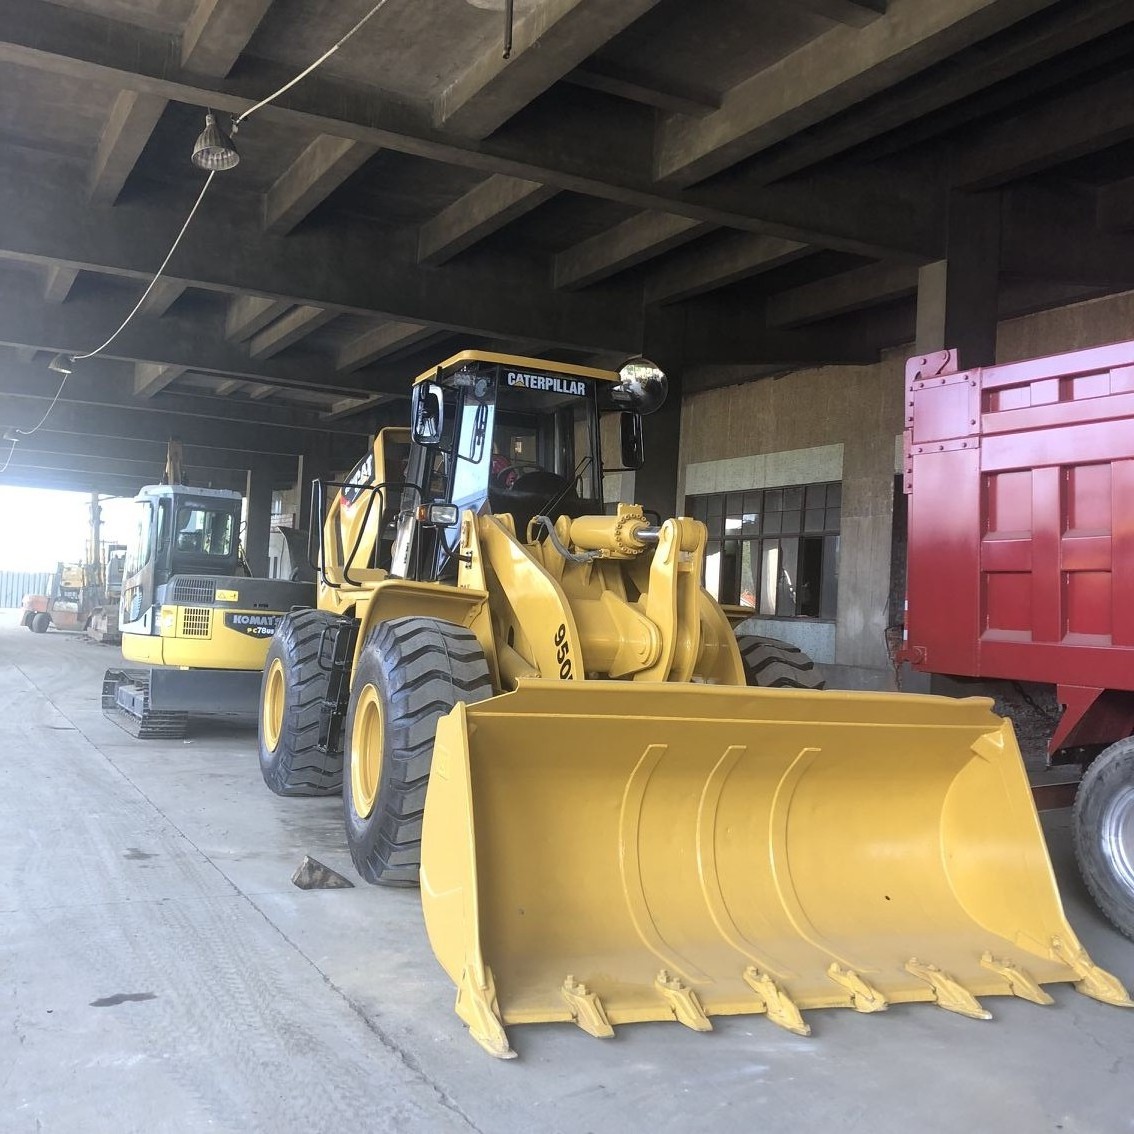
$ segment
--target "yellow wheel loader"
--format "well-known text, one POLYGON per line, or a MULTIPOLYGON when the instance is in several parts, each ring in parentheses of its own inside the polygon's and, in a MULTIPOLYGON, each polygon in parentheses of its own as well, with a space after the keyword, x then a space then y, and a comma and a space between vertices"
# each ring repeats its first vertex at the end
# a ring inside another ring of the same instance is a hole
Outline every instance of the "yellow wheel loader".
POLYGON ((456 1010, 480 1045, 499 1058, 513 1055, 504 1025, 560 1019, 601 1037, 623 1022, 670 1019, 704 1032, 715 1015, 755 1013, 803 1035, 807 1009, 838 1006, 869 1013, 916 1000, 986 1019, 979 996, 1010 995, 1049 1004, 1043 985, 1064 980, 1108 1004, 1130 1004, 1120 982, 1091 963, 1064 916, 1012 728, 984 700, 822 691, 804 655, 771 641, 737 640, 727 612, 701 586, 707 529, 688 517, 653 522, 632 503, 603 510, 599 416, 617 412, 624 466, 641 465, 642 417, 664 398, 665 376, 640 359, 618 373, 469 351, 449 359, 414 383, 410 429, 385 430, 325 507, 317 485, 314 515, 325 515, 318 553, 318 608, 286 615, 273 638, 261 692, 260 759, 266 783, 282 795, 342 790, 348 843, 358 871, 371 882, 419 886, 431 946, 457 987, 456 1010))
POLYGON ((118 613, 124 659, 142 667, 112 667, 104 674, 102 696, 104 714, 141 740, 184 737, 190 713, 256 713, 265 658, 276 624, 291 607, 311 605, 315 587, 309 582, 251 578, 241 555, 238 538, 242 497, 236 492, 190 487, 177 483, 147 486, 137 495, 138 529, 126 562, 118 613))

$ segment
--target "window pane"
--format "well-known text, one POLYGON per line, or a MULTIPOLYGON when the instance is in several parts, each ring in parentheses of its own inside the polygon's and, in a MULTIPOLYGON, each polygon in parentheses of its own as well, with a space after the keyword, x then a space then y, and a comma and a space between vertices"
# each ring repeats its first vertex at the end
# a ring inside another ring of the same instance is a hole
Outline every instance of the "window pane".
POLYGON ((824 507, 827 484, 815 484, 807 486, 806 491, 806 508, 824 507))
POLYGON ((748 513, 761 513, 763 506, 763 493, 759 490, 748 491, 744 495, 744 511, 748 513))
POLYGON ((762 542, 760 599, 759 608, 761 615, 774 616, 776 612, 776 591, 780 560, 779 542, 775 540, 766 540, 762 542))
POLYGON ((719 543, 713 542, 706 545, 705 573, 704 586, 709 593, 720 602, 720 578, 722 562, 722 549, 719 543))
POLYGON ((719 516, 723 514, 723 498, 718 495, 714 495, 701 498, 706 501, 707 516, 719 516))
POLYGON ((841 506, 841 483, 837 482, 827 485, 826 501, 827 507, 837 506, 841 506))
POLYGON ((723 534, 723 518, 719 513, 715 515, 711 514, 707 517, 706 521, 708 529, 708 534, 710 538, 721 538, 723 534))
POLYGON ((820 617, 828 619, 836 618, 837 595, 839 535, 828 535, 823 539, 823 563, 820 608, 820 617))
POLYGON ((706 515, 706 510, 704 497, 687 497, 686 502, 686 514, 696 519, 704 520, 706 515))
POLYGON ((765 512, 778 512, 782 510, 783 506, 783 493, 781 489, 770 489, 765 492, 765 499, 764 504, 765 512))
POLYGON ((739 514, 735 515, 729 515, 725 516, 725 534, 729 536, 739 536, 742 528, 742 518, 739 514))
POLYGON ((741 544, 742 552, 740 567, 739 600, 740 605, 751 607, 756 607, 758 560, 753 558, 759 545, 753 541, 745 541, 741 544))
POLYGON ((729 604, 736 604, 739 600, 740 583, 739 579, 741 546, 738 541, 730 540, 724 543, 721 567, 720 594, 720 601, 729 604))
POLYGON ((807 532, 820 532, 824 530, 824 526, 825 510, 821 507, 817 508, 808 508, 805 514, 804 529, 807 532))
POLYGON ((804 491, 802 487, 791 487, 783 489, 783 507, 785 511, 790 510, 797 510, 802 508, 804 491))
POLYGON ((820 538, 806 538, 800 541, 799 573, 797 591, 797 601, 798 611, 801 616, 820 617, 821 603, 824 540, 820 538))
POLYGON ((839 531, 841 527, 841 507, 828 507, 826 511, 825 529, 829 531, 839 531))
POLYGON ((739 493, 728 493, 726 500, 726 514, 732 516, 739 516, 743 511, 743 494, 739 493))
POLYGON ((797 509, 790 511, 786 511, 782 513, 781 531, 786 534, 789 533, 799 533, 801 526, 801 512, 797 509))
POLYGON ((781 513, 777 512, 766 512, 763 518, 762 526, 765 534, 778 534, 780 530, 781 520, 781 513))
POLYGON ((797 566, 799 543, 799 539, 785 539, 780 541, 780 569, 776 609, 776 615, 783 617, 790 617, 796 615, 797 566))
POLYGON ((742 515, 742 534, 748 536, 758 534, 760 529, 760 517, 758 513, 747 512, 742 515))

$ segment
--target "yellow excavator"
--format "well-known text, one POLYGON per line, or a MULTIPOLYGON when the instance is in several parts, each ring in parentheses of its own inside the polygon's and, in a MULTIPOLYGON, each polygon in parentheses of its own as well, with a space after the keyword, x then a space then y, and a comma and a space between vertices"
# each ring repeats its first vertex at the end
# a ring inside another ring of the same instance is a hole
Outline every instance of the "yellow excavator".
POLYGON ((119 617, 123 658, 134 666, 108 668, 102 683, 102 708, 107 717, 139 739, 175 739, 185 735, 190 714, 256 713, 266 653, 277 623, 291 607, 311 605, 315 592, 311 582, 252 578, 239 544, 242 497, 237 492, 184 485, 179 443, 171 441, 164 483, 143 487, 135 499, 138 522, 134 542, 128 550, 120 598, 119 617))
POLYGON ((325 516, 318 548, 317 608, 286 614, 271 641, 260 697, 260 763, 266 783, 279 794, 343 793, 347 840, 356 868, 369 882, 419 886, 433 951, 457 986, 456 1011, 486 1051, 512 1056, 505 1025, 569 1020, 596 1037, 622 1023, 669 1019, 706 1032, 713 1016, 754 1013, 804 1035, 806 1010, 838 1006, 869 1013, 920 1000, 975 1018, 989 1017, 978 996, 1010 995, 1050 1004, 1044 984, 1063 981, 1108 1004, 1131 1005, 1119 981, 1094 965, 1066 921, 1012 728, 982 699, 823 691, 807 658, 779 642, 735 636, 743 611, 723 609, 701 586, 707 529, 685 517, 653 521, 633 503, 604 508, 599 444, 606 414, 616 414, 624 467, 642 465, 642 415, 659 407, 667 386, 661 370, 640 359, 615 372, 467 351, 416 379, 409 429, 385 429, 345 481, 317 487, 313 515, 325 516))

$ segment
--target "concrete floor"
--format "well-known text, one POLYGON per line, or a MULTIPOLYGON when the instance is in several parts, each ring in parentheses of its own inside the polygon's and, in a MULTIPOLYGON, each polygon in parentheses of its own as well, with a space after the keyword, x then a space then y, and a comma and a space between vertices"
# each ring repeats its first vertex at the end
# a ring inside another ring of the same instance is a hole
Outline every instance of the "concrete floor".
MULTIPOLYGON (((369 888, 302 892, 289 879, 305 852, 353 877, 341 830, 339 800, 281 800, 266 792, 257 770, 254 729, 202 722, 190 740, 169 744, 137 743, 101 716, 98 677, 118 651, 55 632, 39 637, 16 627, 9 611, 0 626, 0 753, 10 770, 0 807, 0 1130, 13 1132, 304 1131, 687 1131, 1019 1131, 1109 1132, 1134 1129, 1134 1013, 1105 1007, 1057 985, 1051 1009, 997 998, 992 1023, 973 1022, 928 1006, 900 1006, 878 1017, 835 1011, 808 1014, 815 1034, 798 1039, 757 1016, 716 1019, 712 1035, 697 1035, 677 1025, 631 1025, 605 1043, 563 1024, 512 1028, 518 1061, 495 1062, 470 1041, 452 1011, 453 988, 428 951, 416 893, 369 888)), ((1134 946, 1108 928, 1086 898, 1070 860, 1066 812, 1049 815, 1048 834, 1071 920, 1097 961, 1134 986, 1134 946)))

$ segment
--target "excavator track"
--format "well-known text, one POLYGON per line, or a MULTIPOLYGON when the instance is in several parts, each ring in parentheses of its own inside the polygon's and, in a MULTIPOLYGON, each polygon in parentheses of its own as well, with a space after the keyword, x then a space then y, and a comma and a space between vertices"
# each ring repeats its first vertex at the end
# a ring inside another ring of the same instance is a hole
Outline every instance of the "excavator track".
POLYGON ((104 674, 101 699, 104 715, 136 739, 181 739, 187 734, 188 712, 152 710, 150 701, 148 672, 143 670, 108 669, 104 674))

